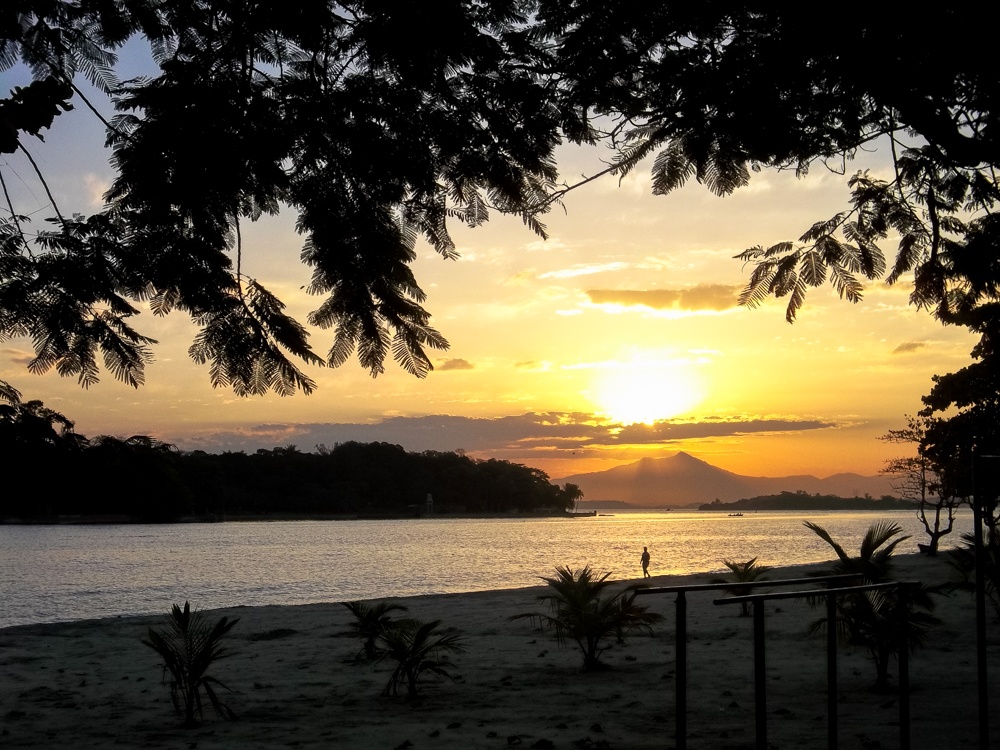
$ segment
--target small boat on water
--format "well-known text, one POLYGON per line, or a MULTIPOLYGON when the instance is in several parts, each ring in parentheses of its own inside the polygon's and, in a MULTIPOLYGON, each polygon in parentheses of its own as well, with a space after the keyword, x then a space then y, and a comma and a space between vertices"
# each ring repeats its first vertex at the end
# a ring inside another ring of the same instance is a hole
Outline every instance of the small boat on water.
POLYGON ((729 513, 728 516, 731 517, 742 517, 744 514, 741 512, 736 512, 734 513, 729 513))

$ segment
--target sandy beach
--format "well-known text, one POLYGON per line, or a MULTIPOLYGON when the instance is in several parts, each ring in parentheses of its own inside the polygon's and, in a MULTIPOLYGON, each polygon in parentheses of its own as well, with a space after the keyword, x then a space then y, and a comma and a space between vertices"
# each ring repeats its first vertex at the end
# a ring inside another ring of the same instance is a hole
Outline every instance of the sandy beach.
MULTIPOLYGON (((0 748, 120 747, 210 750, 238 748, 509 748, 675 748, 675 603, 673 595, 646 596, 640 600, 667 618, 651 636, 637 634, 603 654, 609 670, 583 673, 581 654, 525 620, 509 622, 510 615, 539 610, 540 588, 418 597, 402 600, 413 618, 441 621, 462 634, 465 649, 453 657, 452 680, 428 676, 417 699, 381 697, 392 666, 358 661, 360 643, 348 633, 349 612, 338 603, 217 610, 210 615, 240 617, 228 641, 234 653, 211 670, 231 690, 223 698, 240 718, 227 722, 207 709, 200 728, 182 729, 161 679, 160 657, 140 642, 157 617, 109 619, 0 629, 0 748)), ((689 611, 688 748, 752 748, 754 744, 754 700, 752 618, 738 617, 738 606, 714 606, 712 594, 690 594, 689 611)), ((958 593, 938 598, 934 614, 942 621, 910 661, 913 748, 978 747, 973 596, 958 593)), ((773 748, 826 747, 826 667, 823 635, 808 635, 807 625, 822 615, 803 601, 779 601, 767 607, 768 740, 773 748)), ((898 748, 897 695, 873 692, 874 668, 863 653, 843 646, 839 653, 840 746, 844 748, 898 748)), ((936 583, 951 575, 944 560, 914 556, 897 557, 893 578, 936 583)), ((989 660, 992 685, 1000 687, 1000 645, 991 611, 989 660)), ((707 582, 714 576, 653 577, 654 587, 707 582)), ((769 578, 797 577, 825 566, 816 565, 772 571, 769 578)), ((991 737, 1000 742, 1000 722, 994 722, 991 737)))

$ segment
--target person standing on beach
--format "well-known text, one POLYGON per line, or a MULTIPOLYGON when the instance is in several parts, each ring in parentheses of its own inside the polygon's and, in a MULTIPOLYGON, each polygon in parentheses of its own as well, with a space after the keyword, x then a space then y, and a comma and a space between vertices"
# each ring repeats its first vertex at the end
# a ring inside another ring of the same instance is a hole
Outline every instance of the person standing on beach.
POLYGON ((641 556, 641 562, 643 573, 643 578, 651 577, 648 571, 648 568, 650 560, 650 555, 648 551, 647 547, 644 546, 642 555, 641 556))

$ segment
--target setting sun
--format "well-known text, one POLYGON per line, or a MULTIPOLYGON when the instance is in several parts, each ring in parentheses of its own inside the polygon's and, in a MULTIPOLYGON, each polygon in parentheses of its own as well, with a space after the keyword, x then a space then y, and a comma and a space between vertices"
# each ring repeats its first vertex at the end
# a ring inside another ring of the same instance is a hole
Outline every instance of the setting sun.
POLYGON ((651 424, 657 421, 677 416, 697 406, 703 399, 703 389, 697 380, 688 373, 673 367, 666 367, 649 364, 638 364, 629 367, 605 372, 596 384, 593 398, 599 411, 608 417, 623 424, 642 423, 651 424))

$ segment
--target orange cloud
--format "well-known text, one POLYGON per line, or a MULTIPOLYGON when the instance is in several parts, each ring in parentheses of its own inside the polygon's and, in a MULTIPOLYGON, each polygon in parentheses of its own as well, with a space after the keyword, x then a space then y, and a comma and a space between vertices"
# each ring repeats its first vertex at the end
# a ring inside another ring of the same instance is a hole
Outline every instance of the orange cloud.
POLYGON ((450 358, 441 361, 435 368, 438 371, 463 370, 470 370, 474 369, 474 365, 466 360, 459 358, 450 358))
POLYGON ((705 310, 722 311, 736 306, 736 302, 740 289, 734 286, 717 284, 706 284, 683 289, 639 290, 588 290, 586 293, 594 304, 610 304, 626 306, 641 306, 661 310, 681 310, 694 311, 705 310))

